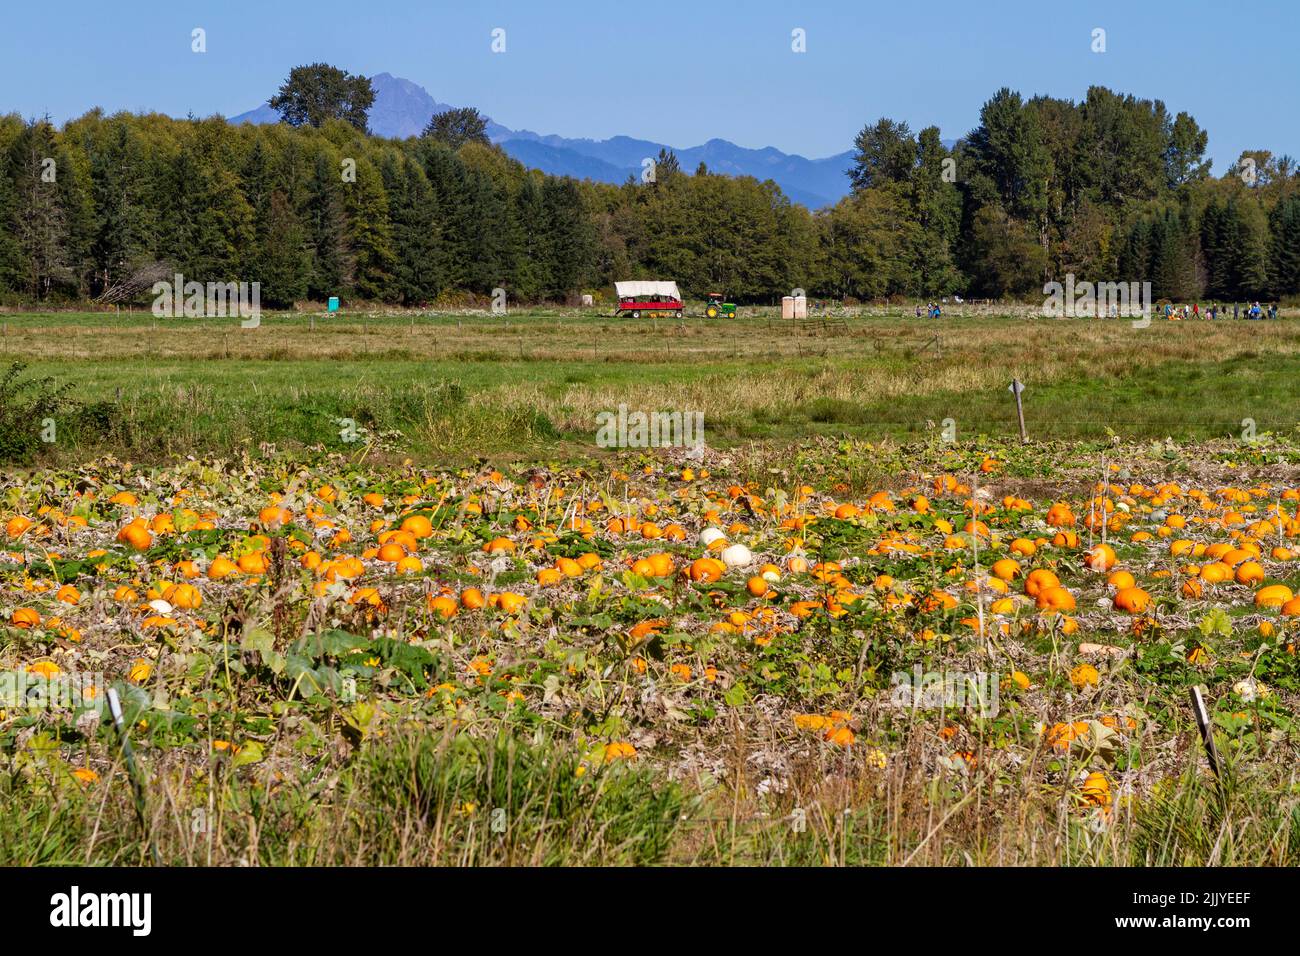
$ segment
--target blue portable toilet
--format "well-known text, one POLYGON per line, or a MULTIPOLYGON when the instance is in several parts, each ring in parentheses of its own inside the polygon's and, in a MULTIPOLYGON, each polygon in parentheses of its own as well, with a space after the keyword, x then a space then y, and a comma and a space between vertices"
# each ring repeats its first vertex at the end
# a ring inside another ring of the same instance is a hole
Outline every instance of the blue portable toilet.
POLYGON ((327 308, 329 312, 337 312, 339 308, 339 298, 336 296, 331 296, 328 300, 327 308))

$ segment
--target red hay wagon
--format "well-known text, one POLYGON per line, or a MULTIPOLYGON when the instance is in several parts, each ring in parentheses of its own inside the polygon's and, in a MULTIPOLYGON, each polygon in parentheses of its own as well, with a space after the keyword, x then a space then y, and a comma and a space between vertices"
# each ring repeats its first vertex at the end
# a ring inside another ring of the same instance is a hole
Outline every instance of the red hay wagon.
POLYGON ((634 281, 615 282, 615 287, 618 300, 615 316, 629 316, 634 319, 640 318, 643 313, 667 313, 678 319, 682 318, 684 306, 680 293, 675 282, 638 280, 634 281))

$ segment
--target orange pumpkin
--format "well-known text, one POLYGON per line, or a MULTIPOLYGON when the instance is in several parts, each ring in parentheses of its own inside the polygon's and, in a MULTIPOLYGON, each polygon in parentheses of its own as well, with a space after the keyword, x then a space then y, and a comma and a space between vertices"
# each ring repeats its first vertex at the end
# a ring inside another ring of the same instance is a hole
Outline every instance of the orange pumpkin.
POLYGON ((1047 569, 1035 569, 1025 578, 1024 590, 1027 595, 1036 598, 1045 589, 1060 586, 1060 580, 1055 573, 1047 569))
POLYGON ((1036 602, 1039 609, 1058 611, 1070 611, 1075 609, 1076 603, 1072 594, 1065 588, 1058 586, 1051 586, 1040 590, 1036 597, 1036 602))
POLYGON ((1114 606, 1131 614, 1140 614, 1145 612, 1151 604, 1151 595, 1141 587, 1131 586, 1120 589, 1116 595, 1114 601, 1114 606))

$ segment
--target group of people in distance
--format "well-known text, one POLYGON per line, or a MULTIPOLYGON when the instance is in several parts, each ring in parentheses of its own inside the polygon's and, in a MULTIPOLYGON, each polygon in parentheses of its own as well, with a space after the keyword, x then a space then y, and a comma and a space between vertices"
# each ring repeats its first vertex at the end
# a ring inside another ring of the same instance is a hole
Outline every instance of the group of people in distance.
MULTIPOLYGON (((1201 311, 1198 303, 1177 307, 1167 302, 1163 310, 1164 318, 1171 320, 1204 318, 1210 320, 1228 317, 1228 307, 1222 304, 1212 305, 1201 311)), ((1272 320, 1277 318, 1278 307, 1277 303, 1262 307, 1259 301, 1248 304, 1241 304, 1234 302, 1231 309, 1231 319, 1259 320, 1266 319, 1272 320)))
MULTIPOLYGON (((1201 319, 1214 320, 1228 317, 1228 307, 1221 303, 1208 305, 1203 311, 1198 304, 1175 306, 1171 303, 1165 303, 1162 313, 1165 318, 1172 321, 1184 319, 1201 319)), ((1277 318, 1278 304, 1274 303, 1263 307, 1259 301, 1248 304, 1241 304, 1234 302, 1231 308, 1231 319, 1260 320, 1264 319, 1273 320, 1277 318)), ((934 319, 942 318, 942 310, 940 304, 931 302, 923 306, 919 303, 915 306, 915 315, 918 319, 924 317, 934 319)), ((1110 318, 1118 317, 1118 311, 1113 304, 1110 309, 1110 318)))
MULTIPOLYGON (((945 312, 938 302, 927 302, 923 309, 918 301, 917 306, 917 318, 925 316, 929 319, 941 319, 945 312)), ((954 295, 953 299, 958 305, 963 303, 961 295, 954 295)), ((948 297, 944 297, 944 307, 948 302, 948 297)))

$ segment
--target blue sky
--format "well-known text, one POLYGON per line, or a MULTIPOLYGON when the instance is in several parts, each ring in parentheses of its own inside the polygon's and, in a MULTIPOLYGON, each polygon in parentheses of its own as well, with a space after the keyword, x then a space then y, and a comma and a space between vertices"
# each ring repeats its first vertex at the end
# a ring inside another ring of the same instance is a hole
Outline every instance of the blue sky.
POLYGON ((1292 59, 1300 36, 1300 5, 1292 0, 1259 0, 1249 5, 1207 0, 963 0, 807 0, 803 2, 684 0, 486 0, 474 3, 433 0, 66 0, 61 4, 7 3, 0 45, 0 110, 64 120, 92 108, 162 111, 177 116, 239 113, 267 99, 295 64, 321 60, 367 75, 385 71, 417 81, 442 102, 473 105, 509 127, 597 139, 621 133, 688 147, 716 137, 818 157, 848 149, 857 130, 884 114, 919 127, 936 123, 946 138, 957 138, 976 124, 980 105, 999 87, 1080 99, 1092 83, 1165 101, 1172 112, 1187 110, 1210 132, 1209 152, 1219 173, 1246 147, 1300 156, 1300 86, 1292 59), (191 29, 206 29, 207 53, 191 53, 191 29), (807 53, 791 52, 791 31, 806 31, 807 53), (506 53, 491 52, 491 31, 505 29, 506 53), (1092 30, 1106 30, 1106 53, 1092 53, 1092 30))

